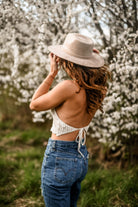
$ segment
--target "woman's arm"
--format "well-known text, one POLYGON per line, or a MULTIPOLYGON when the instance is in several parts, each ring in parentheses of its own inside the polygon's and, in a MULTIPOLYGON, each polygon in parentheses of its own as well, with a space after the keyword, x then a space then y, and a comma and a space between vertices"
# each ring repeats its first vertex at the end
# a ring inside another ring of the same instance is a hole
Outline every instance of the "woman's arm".
MULTIPOLYGON (((32 100, 33 101, 42 95, 48 92, 51 86, 54 79, 54 76, 50 74, 49 74, 40 85, 36 91, 35 92, 32 98, 31 102, 32 104, 32 100)), ((31 104, 30 105, 31 107, 31 104)))
POLYGON ((47 93, 49 90, 52 84, 54 79, 58 72, 58 59, 59 61, 58 56, 57 58, 54 54, 50 53, 49 58, 50 56, 50 66, 51 66, 49 75, 48 75, 40 85, 36 91, 35 92, 32 98, 30 105, 30 109, 33 110, 34 108, 34 100, 35 100, 41 96, 47 93))
POLYGON ((51 109, 56 107, 63 103, 69 98, 73 95, 75 94, 76 88, 75 86, 74 88, 74 84, 72 84, 71 80, 65 80, 60 83, 55 87, 47 93, 42 95, 35 99, 31 101, 31 102, 30 106, 31 110, 39 111, 43 111, 51 109))
POLYGON ((51 53, 50 55, 51 67, 49 75, 46 78, 41 84, 36 91, 33 96, 30 104, 30 108, 31 110, 40 111, 48 110, 52 108, 54 108, 62 103, 66 100, 73 94, 75 89, 72 87, 74 87, 70 80, 63 81, 55 87, 50 91, 49 90, 50 86, 51 86, 54 79, 58 72, 58 57, 57 57, 51 53))
POLYGON ((58 72, 58 59, 54 54, 50 53, 50 63, 51 67, 49 75, 47 76, 38 88, 34 94, 32 98, 32 101, 31 102, 42 95, 48 92, 53 81, 58 72))

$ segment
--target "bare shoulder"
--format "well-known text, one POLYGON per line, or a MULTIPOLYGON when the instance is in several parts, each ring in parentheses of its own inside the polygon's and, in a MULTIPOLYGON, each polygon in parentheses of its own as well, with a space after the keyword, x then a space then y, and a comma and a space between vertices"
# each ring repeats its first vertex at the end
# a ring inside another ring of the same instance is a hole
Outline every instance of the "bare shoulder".
POLYGON ((60 84, 66 86, 66 87, 71 86, 73 87, 74 83, 73 85, 73 80, 65 80, 59 83, 60 84))
POLYGON ((63 92, 68 93, 68 96, 70 93, 70 95, 74 94, 77 88, 77 87, 73 82, 72 80, 65 80, 63 81, 58 84, 57 84, 55 88, 58 90, 58 89, 63 92))

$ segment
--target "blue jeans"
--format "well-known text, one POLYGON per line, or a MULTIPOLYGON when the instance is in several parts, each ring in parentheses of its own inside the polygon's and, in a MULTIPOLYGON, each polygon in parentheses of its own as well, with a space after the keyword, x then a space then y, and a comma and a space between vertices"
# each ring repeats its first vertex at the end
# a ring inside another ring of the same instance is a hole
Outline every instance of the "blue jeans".
POLYGON ((77 202, 80 192, 81 186, 81 182, 84 178, 87 172, 88 168, 88 153, 85 145, 81 145, 80 151, 85 156, 83 157, 78 151, 78 143, 75 141, 65 141, 53 140, 50 138, 46 149, 44 155, 41 172, 41 185, 42 193, 46 207, 75 207, 77 206, 77 202))

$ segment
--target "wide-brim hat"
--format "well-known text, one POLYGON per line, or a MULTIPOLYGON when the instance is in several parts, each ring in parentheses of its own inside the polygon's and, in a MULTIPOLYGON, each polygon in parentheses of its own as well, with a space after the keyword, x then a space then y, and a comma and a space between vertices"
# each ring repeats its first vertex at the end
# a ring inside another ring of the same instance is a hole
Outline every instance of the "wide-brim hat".
POLYGON ((94 45, 94 43, 91 38, 85 36, 77 33, 69 33, 66 37, 64 42, 63 45, 53 45, 48 47, 49 51, 61 58, 77 64, 83 66, 96 68, 100 67, 104 65, 104 60, 100 55, 93 51, 94 45))

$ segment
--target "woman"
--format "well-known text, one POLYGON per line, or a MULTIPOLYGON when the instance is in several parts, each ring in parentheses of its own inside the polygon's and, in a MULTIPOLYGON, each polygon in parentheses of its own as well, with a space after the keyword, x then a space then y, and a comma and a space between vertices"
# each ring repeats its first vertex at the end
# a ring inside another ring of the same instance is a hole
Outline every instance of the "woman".
POLYGON ((52 133, 51 137, 48 142, 43 161, 41 175, 41 185, 46 207, 73 207, 77 206, 77 202, 80 191, 80 185, 87 172, 88 166, 88 153, 85 145, 86 135, 90 123, 94 115, 99 108, 102 111, 102 102, 105 96, 107 89, 106 85, 108 77, 111 75, 104 64, 104 61, 97 50, 93 48, 93 43, 91 39, 82 35, 75 33, 71 33, 67 35, 63 45, 49 46, 51 66, 50 73, 38 88, 34 94, 30 106, 31 110, 42 111, 51 109, 53 120, 53 124, 51 129, 52 133), (61 82, 49 92, 50 87, 60 68, 64 69, 69 77, 69 79, 61 82))

